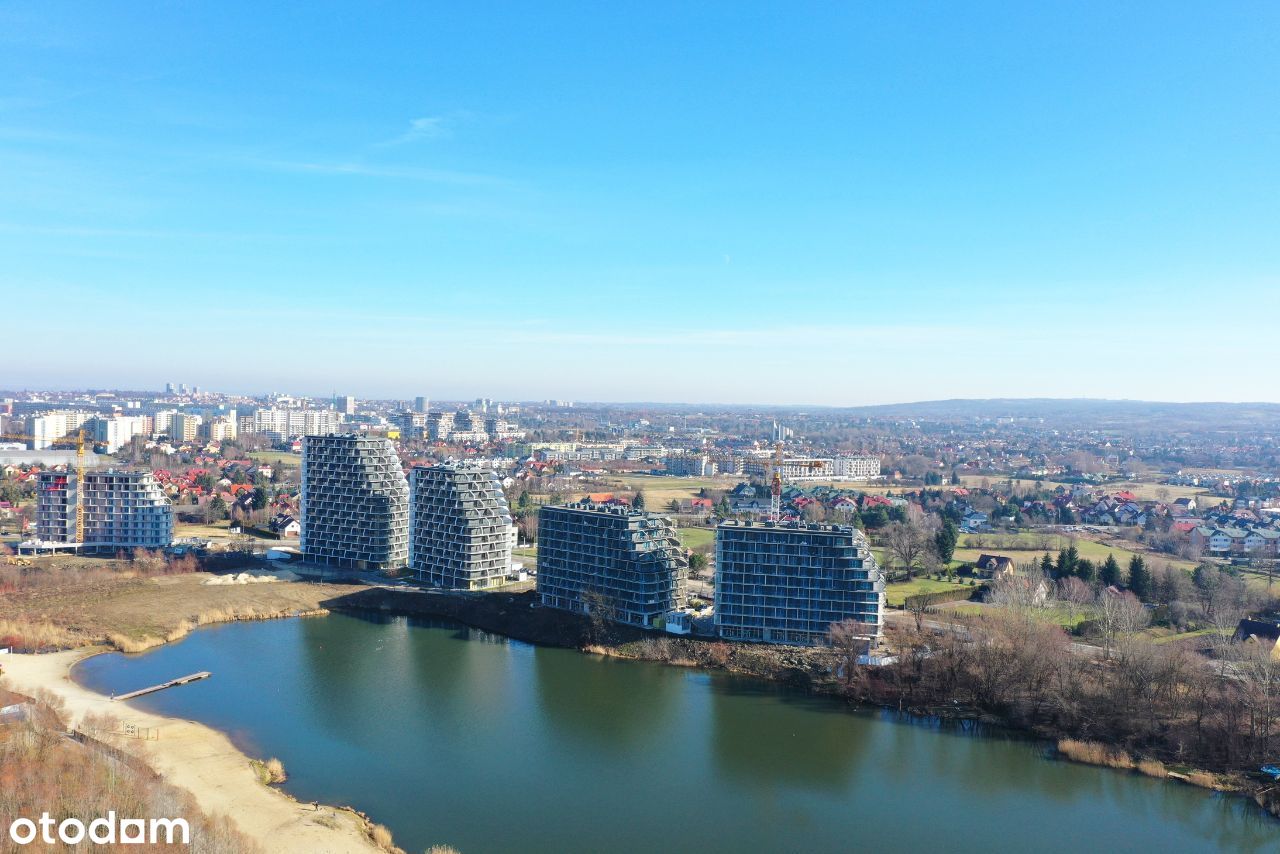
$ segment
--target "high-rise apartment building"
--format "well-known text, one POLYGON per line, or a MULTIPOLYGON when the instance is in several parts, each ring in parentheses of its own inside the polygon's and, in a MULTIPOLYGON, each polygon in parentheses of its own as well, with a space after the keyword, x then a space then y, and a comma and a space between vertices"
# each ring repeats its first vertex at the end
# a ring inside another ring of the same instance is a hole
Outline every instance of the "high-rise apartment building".
POLYGON ((408 562, 409 506, 409 485, 390 439, 334 434, 303 437, 301 523, 300 546, 307 561, 349 569, 399 569, 408 562))
POLYGON ((200 415, 189 413, 178 412, 169 417, 169 435, 172 440, 179 442, 194 442, 198 437, 203 419, 200 415))
POLYGON ((345 395, 343 396, 338 396, 335 401, 335 410, 346 415, 351 416, 356 414, 356 400, 354 396, 345 395))
POLYGON ((79 430, 79 428, 94 417, 94 413, 78 411, 56 410, 25 418, 24 435, 31 436, 32 450, 42 450, 50 448, 54 443, 79 430))
POLYGON ((260 408, 252 415, 252 424, 242 420, 239 425, 242 432, 265 435, 273 441, 280 441, 295 436, 322 435, 336 432, 343 419, 342 413, 327 409, 291 408, 276 408, 260 408))
POLYGON ((559 506, 543 506, 539 512, 537 589, 542 605, 584 613, 594 608, 604 609, 608 619, 643 626, 659 625, 668 613, 685 605, 688 563, 676 534, 674 523, 667 517, 627 507, 581 503, 559 506))
POLYGON ((426 415, 429 411, 429 400, 427 397, 419 396, 415 398, 413 409, 415 413, 426 415))
POLYGON ((852 620, 863 625, 869 639, 881 636, 884 604, 884 579, 864 535, 854 527, 789 523, 725 521, 716 529, 715 622, 720 636, 735 640, 811 645, 822 642, 832 624, 852 620))
POLYGON ((456 589, 482 589, 502 585, 510 569, 512 549, 512 517, 498 476, 490 467, 468 463, 447 463, 440 465, 412 468, 410 475, 410 565, 419 579, 440 587, 456 589))
POLYGON ((46 542, 71 544, 79 542, 76 529, 76 503, 82 502, 84 527, 83 548, 92 549, 164 548, 172 544, 173 512, 169 499, 151 472, 113 469, 85 471, 83 484, 74 472, 45 471, 39 474, 37 486, 36 537, 46 542))

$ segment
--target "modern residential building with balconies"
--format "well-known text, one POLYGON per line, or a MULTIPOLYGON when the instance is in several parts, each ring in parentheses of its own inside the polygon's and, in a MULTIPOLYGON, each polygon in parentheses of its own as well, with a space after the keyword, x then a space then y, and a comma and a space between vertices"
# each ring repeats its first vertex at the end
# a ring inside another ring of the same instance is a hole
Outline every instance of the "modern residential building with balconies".
POLYGON ((807 645, 822 642, 832 624, 852 620, 864 625, 869 640, 881 637, 884 605, 884 578, 863 534, 851 526, 786 523, 725 521, 716 529, 715 624, 720 635, 726 639, 807 645))
POLYGON ((300 546, 307 561, 347 569, 391 570, 404 567, 408 561, 409 517, 409 488, 399 459, 390 440, 376 437, 331 434, 304 436, 301 475, 302 485, 300 546))
POLYGON ((161 485, 150 471, 104 469, 85 472, 82 484, 75 472, 45 471, 39 474, 37 485, 36 538, 46 543, 75 544, 89 551, 142 548, 153 549, 169 547, 173 537, 173 512, 171 504, 161 485), (83 507, 83 540, 77 534, 77 502, 83 507))
POLYGON ((489 466, 452 462, 439 465, 412 468, 410 474, 410 566, 420 580, 444 588, 469 590, 490 588, 503 584, 511 566, 512 544, 512 518, 498 475, 489 466))
POLYGON ((537 591, 542 605, 586 614, 594 608, 604 609, 607 619, 642 626, 660 626, 668 613, 685 605, 688 564, 673 523, 668 517, 627 507, 583 502, 561 506, 544 506, 539 511, 537 591))

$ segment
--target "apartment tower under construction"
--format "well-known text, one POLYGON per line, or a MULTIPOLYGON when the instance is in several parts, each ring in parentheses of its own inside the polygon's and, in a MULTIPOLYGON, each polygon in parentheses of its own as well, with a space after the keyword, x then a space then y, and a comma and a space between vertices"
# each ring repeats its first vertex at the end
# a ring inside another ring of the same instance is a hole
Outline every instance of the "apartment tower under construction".
POLYGON ((37 480, 36 538, 44 543, 76 545, 90 551, 140 548, 153 549, 169 547, 173 536, 173 508, 161 485, 150 471, 106 469, 85 471, 82 483, 74 472, 43 471, 37 480), (76 506, 79 501, 83 509, 83 536, 78 536, 76 506))
POLYGON ((469 590, 483 589, 502 585, 510 569, 513 541, 512 517, 497 474, 490 467, 469 463, 446 463, 439 465, 412 468, 410 474, 410 566, 420 580, 439 587, 469 590))
POLYGON ((306 561, 347 569, 393 570, 404 567, 408 561, 409 518, 409 488, 399 459, 390 440, 376 437, 332 434, 303 437, 301 524, 300 545, 306 561))

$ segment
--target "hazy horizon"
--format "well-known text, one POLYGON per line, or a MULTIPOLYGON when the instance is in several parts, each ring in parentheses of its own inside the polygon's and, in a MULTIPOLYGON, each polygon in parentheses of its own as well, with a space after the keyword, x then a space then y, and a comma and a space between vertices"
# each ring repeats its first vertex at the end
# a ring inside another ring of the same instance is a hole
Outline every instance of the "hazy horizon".
POLYGON ((1211 7, 869 6, 802 10, 784 5, 503 8, 311 5, 300 11, 237 3, 87 5, 21 2, 0 8, 0 271, 9 352, 31 386, 198 385, 205 387, 335 391, 370 397, 636 399, 854 406, 956 398, 1153 398, 1169 401, 1250 400, 1275 388, 1274 371, 1261 355, 1280 315, 1280 63, 1274 50, 1280 5, 1211 7))

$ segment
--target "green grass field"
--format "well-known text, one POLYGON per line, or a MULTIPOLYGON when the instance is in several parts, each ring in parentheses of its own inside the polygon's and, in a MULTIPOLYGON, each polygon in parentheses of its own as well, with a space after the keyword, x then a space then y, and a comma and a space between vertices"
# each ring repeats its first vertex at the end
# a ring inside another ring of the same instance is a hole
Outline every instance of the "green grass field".
MULTIPOLYGON (((960 543, 953 556, 955 561, 971 563, 983 554, 1003 554, 1013 559, 1018 565, 1034 560, 1038 562, 1046 552, 1038 548, 1026 549, 1003 548, 994 543, 1015 538, 1022 544, 1038 546, 1041 539, 1040 535, 1029 533, 1016 534, 985 535, 989 542, 984 547, 974 547, 967 545, 975 535, 961 534, 960 543)), ((1101 564, 1110 553, 1124 568, 1134 554, 1141 554, 1148 565, 1163 563, 1190 571, 1196 567, 1194 563, 1169 556, 1135 552, 1120 546, 1076 538, 1075 543, 1079 556, 1101 564)), ((1058 551, 1068 545, 1070 541, 1066 536, 1055 535, 1050 549, 1047 553, 1056 558, 1058 551)))
POLYGON ((707 546, 714 547, 715 529, 681 527, 676 530, 684 547, 690 549, 697 549, 707 546))
POLYGON ((940 591, 949 591, 959 589, 974 589, 968 587, 967 583, 959 583, 916 577, 909 582, 886 584, 886 603, 891 606, 899 607, 903 605, 907 596, 940 591))
POLYGON ((282 463, 290 465, 301 465, 301 455, 285 451, 268 450, 266 451, 255 451, 248 454, 249 458, 259 462, 275 465, 282 463))

